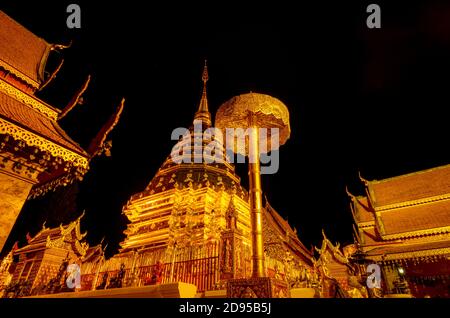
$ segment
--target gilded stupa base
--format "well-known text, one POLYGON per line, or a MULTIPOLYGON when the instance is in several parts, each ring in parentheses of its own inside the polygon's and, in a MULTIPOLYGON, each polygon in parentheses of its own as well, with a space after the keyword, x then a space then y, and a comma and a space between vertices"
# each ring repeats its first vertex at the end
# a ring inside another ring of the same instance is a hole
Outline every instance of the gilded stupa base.
POLYGON ((227 297, 230 298, 289 298, 290 294, 288 284, 284 281, 269 277, 257 277, 255 278, 233 279, 228 281, 227 288, 227 297))

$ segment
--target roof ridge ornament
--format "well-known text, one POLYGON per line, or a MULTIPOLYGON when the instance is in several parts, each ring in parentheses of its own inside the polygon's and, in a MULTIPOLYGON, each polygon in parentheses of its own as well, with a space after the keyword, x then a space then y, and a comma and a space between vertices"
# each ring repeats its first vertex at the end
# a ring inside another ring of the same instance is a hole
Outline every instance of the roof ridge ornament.
POLYGON ((107 156, 111 156, 111 152, 112 142, 111 140, 106 140, 114 128, 118 123, 124 108, 125 102, 125 98, 122 98, 120 103, 116 110, 102 127, 94 138, 89 145, 87 151, 91 158, 104 153, 107 156))
POLYGON ((366 185, 367 185, 369 181, 361 176, 361 172, 362 171, 358 170, 358 176, 361 181, 366 185))
POLYGON ((83 103, 83 98, 82 96, 87 89, 91 80, 91 75, 88 75, 87 79, 85 81, 78 92, 73 96, 71 100, 64 108, 60 113, 58 116, 57 120, 59 121, 63 118, 78 105, 83 103))
POLYGON ((348 186, 347 184, 345 187, 345 189, 346 193, 349 198, 353 201, 355 199, 355 195, 354 195, 349 191, 348 186))
POLYGON ((81 219, 85 216, 85 210, 83 210, 82 214, 77 218, 77 222, 79 223, 81 219))
POLYGON ((73 42, 74 41, 70 40, 69 44, 66 45, 62 44, 53 44, 50 46, 50 50, 55 51, 57 51, 70 48, 72 46, 73 42))
POLYGON ((56 79, 56 77, 63 65, 65 60, 63 59, 62 59, 58 66, 57 66, 53 72, 49 74, 48 78, 42 83, 38 89, 38 91, 42 91, 55 77, 56 79))

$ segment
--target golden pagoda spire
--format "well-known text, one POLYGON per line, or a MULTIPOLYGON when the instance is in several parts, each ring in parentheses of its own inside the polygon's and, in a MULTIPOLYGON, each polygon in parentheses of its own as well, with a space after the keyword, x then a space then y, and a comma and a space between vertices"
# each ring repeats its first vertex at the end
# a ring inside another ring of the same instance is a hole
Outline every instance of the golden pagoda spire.
POLYGON ((205 59, 205 63, 202 76, 203 86, 203 91, 202 96, 197 112, 195 113, 194 120, 201 120, 203 124, 207 126, 211 126, 211 115, 208 108, 208 105, 206 89, 206 83, 208 80, 208 78, 207 61, 205 59))

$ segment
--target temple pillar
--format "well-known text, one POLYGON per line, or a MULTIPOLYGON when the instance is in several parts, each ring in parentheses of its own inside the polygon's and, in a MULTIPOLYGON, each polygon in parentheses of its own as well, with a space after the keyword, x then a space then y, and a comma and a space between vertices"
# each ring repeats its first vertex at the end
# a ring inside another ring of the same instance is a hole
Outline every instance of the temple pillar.
POLYGON ((2 250, 4 245, 27 198, 32 186, 32 184, 5 174, 0 171, 0 196, 2 199, 0 202, 0 251, 2 250))
POLYGON ((37 168, 27 164, 16 158, 2 154, 0 157, 0 238, 0 253, 3 248, 7 239, 28 196, 33 186, 37 181, 37 176, 39 172, 37 168))

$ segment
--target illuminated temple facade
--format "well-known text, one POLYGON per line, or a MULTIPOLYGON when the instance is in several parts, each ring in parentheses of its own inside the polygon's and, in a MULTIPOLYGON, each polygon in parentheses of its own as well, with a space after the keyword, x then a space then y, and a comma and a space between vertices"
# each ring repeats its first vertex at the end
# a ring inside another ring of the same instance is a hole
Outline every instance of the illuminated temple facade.
MULTIPOLYGON (((221 144, 210 154, 217 159, 217 163, 206 163, 204 154, 207 143, 203 137, 204 132, 212 125, 206 92, 208 74, 206 65, 203 74, 203 93, 187 137, 181 138, 176 145, 184 149, 183 155, 189 157, 191 163, 175 163, 172 158, 179 147, 175 147, 144 191, 133 195, 122 209, 129 221, 119 253, 106 260, 101 246, 89 247, 79 229, 80 218, 70 224, 51 229, 44 228, 33 237, 27 238, 29 244, 19 249, 16 245, 1 266, 11 273, 9 280, 20 285, 17 289, 9 288, 6 293, 10 296, 25 295, 42 295, 66 291, 64 267, 74 263, 79 265, 81 270, 80 286, 77 291, 96 291, 117 288, 137 288, 145 286, 175 283, 186 283, 195 286, 196 295, 203 297, 227 297, 227 282, 232 279, 252 277, 252 261, 250 211, 248 192, 242 185, 233 165, 225 160, 218 160, 228 155, 221 144), (203 128, 199 131, 194 129, 199 123, 203 128), (12 255, 19 259, 12 263, 12 255), (26 286, 20 286, 21 280, 26 286)), ((272 297, 289 297, 291 288, 305 287, 314 292, 309 296, 319 296, 320 292, 315 285, 318 281, 318 274, 313 265, 313 253, 300 242, 296 231, 275 210, 266 200, 263 211, 263 223, 265 254, 265 274, 279 282, 273 289, 272 297)), ((254 297, 250 291, 245 297, 254 297)))
MULTIPOLYGON (((123 213, 129 221, 117 254, 107 260, 104 255, 105 243, 90 247, 86 240, 87 234, 80 231, 82 216, 52 228, 43 225, 39 232, 26 236, 27 245, 19 247, 17 243, 0 262, 0 297, 50 296, 55 295, 93 297, 258 297, 253 289, 247 287, 239 295, 231 294, 228 288, 230 281, 242 279, 259 279, 252 276, 252 232, 249 196, 231 162, 222 159, 229 155, 222 144, 217 143, 214 151, 208 150, 207 131, 212 125, 207 96, 208 71, 205 64, 203 75, 203 92, 189 129, 176 145, 143 191, 132 195, 123 208, 123 213), (79 284, 72 288, 67 287, 68 268, 71 264, 79 267, 79 284), (181 164, 172 158, 185 159, 181 164)), ((398 296, 433 297, 449 297, 450 267, 450 165, 378 181, 363 180, 367 194, 360 196, 349 194, 355 225, 355 243, 343 247, 323 235, 322 245, 309 251, 299 239, 296 231, 265 199, 262 211, 265 275, 273 281, 270 297, 394 297, 398 296), (381 288, 366 288, 367 268, 372 263, 381 267, 381 288)), ((55 76, 61 65, 51 73, 45 73, 45 62, 51 51, 62 46, 48 44, 0 11, 0 138, 0 250, 26 199, 43 195, 59 186, 64 186, 83 177, 93 157, 109 150, 110 145, 105 138, 116 124, 124 105, 123 101, 86 150, 82 149, 57 124, 78 104, 89 83, 89 78, 66 107, 60 110, 47 104, 35 96, 36 91, 45 87, 55 76)))
MULTIPOLYGON (((193 119, 197 126, 201 122, 202 130, 194 132, 194 123, 190 128, 190 138, 182 138, 177 146, 184 147, 184 154, 190 157, 192 163, 175 163, 172 159, 174 153, 170 154, 143 192, 133 195, 125 206, 123 212, 130 222, 125 232, 126 238, 121 244, 120 253, 97 267, 91 267, 91 275, 86 275, 83 279, 86 288, 92 288, 91 278, 95 276, 95 270, 115 272, 120 269, 121 264, 125 265, 125 282, 129 285, 139 286, 158 283, 183 282, 195 284, 199 293, 225 289, 227 279, 251 277, 251 236, 250 213, 247 190, 242 187, 233 165, 223 159, 221 163, 206 163, 203 156, 207 142, 202 137, 205 130, 211 126, 211 120, 206 93, 207 70, 206 66, 203 75, 204 85, 202 97, 193 119)), ((299 240, 296 233, 282 217, 266 202, 264 213, 264 226, 266 253, 266 271, 268 276, 294 281, 304 269, 312 269, 311 254, 299 240)), ((225 148, 221 145, 212 155, 217 159, 226 157, 225 148)))
MULTIPOLYGON (((77 181, 81 181, 89 169, 89 164, 94 157, 104 153, 108 154, 111 144, 106 138, 118 121, 124 106, 123 99, 116 111, 104 125, 85 150, 60 127, 60 121, 64 118, 81 102, 82 96, 88 87, 90 76, 67 104, 61 109, 48 104, 36 95, 54 80, 64 61, 60 58, 58 66, 49 70, 47 66, 48 60, 66 47, 56 44, 51 44, 31 32, 0 10, 0 251, 4 248, 8 237, 26 200, 36 198, 77 181)), ((3 260, 0 266, 0 289, 10 282, 16 284, 15 280, 27 281, 27 289, 45 276, 44 280, 51 279, 54 269, 46 271, 45 275, 41 276, 41 264, 60 267, 58 258, 44 257, 47 239, 54 234, 44 231, 38 241, 32 240, 28 241, 31 246, 23 248, 33 252, 18 256, 24 249, 18 249, 17 243, 3 260), (17 265, 17 257, 25 266, 17 265), (31 258, 25 260, 24 255, 31 258)))
POLYGON ((46 61, 51 51, 56 47, 39 38, 0 11, 0 194, 1 199, 0 208, 0 250, 2 249, 24 203, 29 196, 34 196, 47 191, 51 188, 50 183, 55 187, 59 184, 68 183, 75 179, 81 178, 88 168, 89 154, 71 139, 60 127, 58 123, 61 111, 49 105, 34 95, 45 83, 46 78, 51 79, 44 72, 46 61))
POLYGON ((26 200, 40 196, 61 186, 65 186, 83 178, 84 174, 88 171, 90 162, 93 157, 108 150, 110 144, 105 140, 108 134, 117 122, 124 105, 123 100, 116 112, 93 139, 88 148, 84 149, 69 136, 60 126, 60 121, 77 106, 90 81, 90 76, 67 105, 62 109, 50 105, 36 96, 38 92, 45 88, 56 76, 62 65, 64 60, 52 71, 47 70, 47 61, 55 52, 64 49, 62 45, 48 43, 31 32, 0 10, 0 199, 0 251, 1 251, 26 200))
POLYGON ((450 165, 443 166, 387 179, 370 181, 362 179, 366 189, 366 196, 354 196, 350 194, 352 211, 356 226, 355 231, 356 240, 367 263, 375 263, 381 265, 383 280, 383 292, 387 294, 398 294, 409 293, 416 297, 450 297, 450 165))

